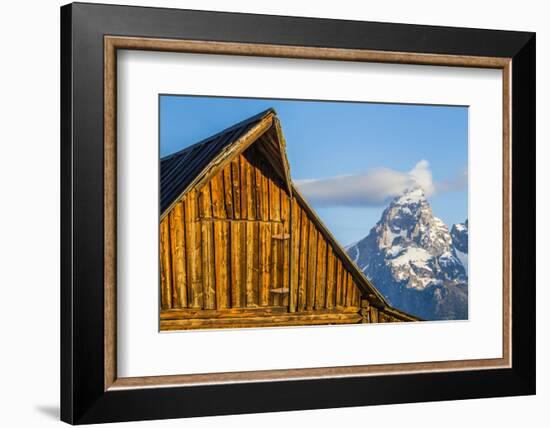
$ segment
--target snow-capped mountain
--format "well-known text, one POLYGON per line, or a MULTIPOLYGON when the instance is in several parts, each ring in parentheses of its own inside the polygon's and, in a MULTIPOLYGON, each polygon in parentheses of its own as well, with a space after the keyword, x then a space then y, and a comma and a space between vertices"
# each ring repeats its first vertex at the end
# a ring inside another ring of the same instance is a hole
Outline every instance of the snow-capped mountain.
POLYGON ((365 238, 350 246, 347 250, 350 256, 393 306, 424 319, 467 319, 468 315, 467 261, 468 245, 468 222, 454 225, 450 231, 446 224, 434 215, 421 187, 414 187, 397 196, 384 211, 380 220, 365 238))

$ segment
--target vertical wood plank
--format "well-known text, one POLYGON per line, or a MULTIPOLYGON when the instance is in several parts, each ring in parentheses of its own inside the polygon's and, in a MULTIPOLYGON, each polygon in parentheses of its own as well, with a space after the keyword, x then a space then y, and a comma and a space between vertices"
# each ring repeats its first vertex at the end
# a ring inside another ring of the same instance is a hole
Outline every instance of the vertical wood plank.
POLYGON ((361 302, 360 301, 360 290, 355 281, 354 282, 354 286, 352 296, 352 300, 351 305, 354 306, 360 306, 361 302))
POLYGON ((340 289, 341 285, 340 274, 341 274, 340 269, 340 262, 339 257, 335 255, 335 267, 334 276, 335 280, 334 291, 334 306, 336 307, 340 306, 340 289))
POLYGON ((269 178, 270 207, 269 216, 270 220, 275 221, 280 221, 281 217, 281 206, 280 201, 281 195, 281 191, 277 180, 273 176, 269 178))
POLYGON ((231 171, 231 165, 226 165, 223 170, 223 176, 224 194, 225 206, 227 218, 232 219, 234 218, 233 197, 231 171))
POLYGON ((244 222, 239 222, 239 259, 240 268, 239 291, 240 295, 239 297, 240 307, 246 307, 247 290, 246 287, 247 263, 246 244, 246 227, 247 221, 242 221, 244 222))
POLYGON ((339 307, 339 306, 343 306, 342 297, 343 293, 342 292, 343 288, 342 280, 343 276, 341 260, 337 259, 337 263, 336 284, 336 306, 339 307))
POLYGON ((215 263, 214 259, 213 236, 214 233, 212 221, 205 220, 201 221, 202 249, 203 290, 204 302, 204 309, 215 309, 215 263))
POLYGON ((213 217, 219 219, 225 219, 226 217, 225 198, 225 194, 223 180, 223 170, 212 178, 211 183, 211 193, 212 205, 213 217))
POLYGON ((241 272, 240 251, 240 230, 241 222, 231 222, 230 230, 231 250, 231 307, 241 307, 243 302, 241 300, 241 280, 242 276, 241 272))
POLYGON ((172 260, 172 308, 183 308, 187 306, 187 293, 186 280, 185 257, 185 240, 184 227, 183 202, 179 202, 174 206, 169 214, 171 254, 172 260))
POLYGON ((214 248, 215 259, 216 309, 224 309, 230 306, 229 296, 230 292, 229 281, 229 270, 230 268, 228 258, 229 249, 228 240, 228 229, 229 225, 227 221, 214 221, 214 228, 215 243, 214 248))
POLYGON ((353 279, 350 273, 348 271, 346 282, 347 286, 346 297, 346 306, 352 306, 353 288, 355 287, 353 279))
POLYGON ((320 309, 324 308, 325 301, 326 279, 326 242, 323 236, 319 232, 318 236, 317 255, 317 273, 316 288, 315 309, 320 309))
POLYGON ((347 300, 348 282, 348 278, 347 271, 344 267, 343 269, 342 284, 342 306, 346 306, 347 304, 347 300))
MULTIPOLYGON (((281 255, 280 253, 281 241, 277 239, 271 239, 271 258, 270 262, 271 282, 271 289, 275 289, 280 288, 280 272, 279 267, 281 255)), ((275 236, 275 237, 280 236, 281 232, 281 225, 278 223, 272 223, 271 228, 272 237, 275 236)), ((272 305, 279 306, 280 304, 280 294, 276 293, 270 293, 270 302, 272 305)))
MULTIPOLYGON (((268 179, 263 173, 266 169, 264 162, 261 162, 261 166, 260 170, 263 172, 260 174, 261 188, 261 197, 262 201, 261 212, 261 217, 262 221, 269 221, 269 209, 270 204, 269 191, 268 179)), ((257 177, 258 179, 258 174, 257 177)))
POLYGON ((355 302, 356 294, 357 289, 355 281, 352 276, 351 282, 352 285, 350 295, 349 302, 349 306, 355 306, 355 302))
POLYGON ((297 308, 298 298, 298 283, 300 252, 300 245, 301 235, 300 231, 301 227, 300 210, 297 202, 294 197, 291 202, 291 210, 292 214, 291 217, 292 224, 290 233, 291 235, 291 250, 290 258, 291 262, 290 285, 290 303, 289 308, 290 312, 295 312, 297 308))
POLYGON ((161 309, 170 309, 172 306, 172 274, 171 270, 170 247, 169 222, 168 217, 165 217, 160 225, 160 241, 161 253, 160 257, 161 261, 160 265, 161 269, 161 309))
POLYGON ((371 306, 370 309, 370 319, 371 323, 377 323, 379 322, 378 315, 379 312, 378 311, 375 307, 371 306))
POLYGON ((358 306, 356 303, 357 294, 358 290, 357 284, 356 283, 352 276, 350 283, 351 281, 352 286, 350 300, 350 306, 358 306))
POLYGON ((240 173, 239 162, 238 158, 232 161, 231 164, 232 186, 233 190, 233 201, 234 219, 241 219, 241 201, 240 178, 240 173))
POLYGON ((269 305, 270 275, 270 270, 271 236, 271 228, 269 223, 262 222, 260 225, 260 235, 259 239, 260 255, 260 281, 261 285, 260 292, 260 305, 265 306, 269 305))
POLYGON ((185 197, 181 202, 181 241, 182 243, 181 248, 181 252, 183 256, 183 264, 182 269, 184 282, 181 287, 181 296, 182 307, 187 308, 189 305, 189 272, 187 269, 187 245, 185 231, 185 223, 187 220, 185 217, 185 206, 187 198, 185 197))
POLYGON ((316 291, 317 267, 317 237, 318 233, 316 227, 313 222, 309 221, 309 246, 308 250, 309 255, 308 264, 307 293, 307 302, 306 307, 308 311, 313 310, 315 301, 316 291))
POLYGON ((226 275, 227 277, 224 286, 224 298, 226 307, 230 308, 232 304, 231 299, 231 279, 232 275, 231 258, 231 249, 230 232, 231 222, 224 222, 222 230, 222 234, 225 247, 224 264, 226 271, 226 275))
POLYGON ((198 213, 197 192, 192 191, 186 195, 185 212, 186 258, 187 266, 187 270, 189 278, 188 285, 188 294, 189 306, 196 309, 201 308, 203 304, 202 277, 202 256, 201 233, 200 224, 198 221, 198 213))
POLYGON ((257 218, 256 213, 256 197, 255 174, 253 168, 247 156, 243 156, 244 162, 245 175, 245 179, 247 184, 248 193, 247 198, 247 208, 248 220, 254 220, 257 218))
POLYGON ((303 311, 306 306, 307 296, 308 260, 309 238, 309 222, 306 214, 301 208, 300 211, 301 222, 300 231, 301 237, 300 241, 299 262, 299 269, 298 274, 299 278, 298 295, 298 311, 303 311))
POLYGON ((337 307, 338 297, 338 270, 339 258, 334 252, 334 281, 333 302, 333 307, 337 307))
MULTIPOLYGON (((201 221, 200 223, 202 250, 202 269, 203 279, 202 283, 203 289, 203 305, 204 309, 213 309, 215 305, 214 290, 215 288, 213 250, 213 224, 209 221, 201 221)), ((199 198, 200 218, 210 220, 212 217, 211 181, 202 187, 200 191, 199 198)))
POLYGON ((253 270, 254 296, 254 305, 260 306, 261 275, 260 258, 260 222, 254 222, 252 226, 253 236, 252 240, 253 242, 253 270))
POLYGON ((211 183, 206 183, 201 189, 199 195, 199 214, 201 219, 205 218, 206 219, 212 219, 212 210, 211 187, 211 183))
MULTIPOLYGON (((290 226, 291 222, 290 207, 290 202, 286 192, 282 191, 281 194, 281 219, 283 223, 282 228, 283 240, 281 245, 282 257, 281 261, 282 265, 281 280, 281 288, 290 290, 290 248, 291 244, 290 237, 290 226)), ((285 306, 289 306, 289 293, 287 293, 282 295, 281 304, 285 306)))
POLYGON ((242 153, 236 160, 239 164, 239 169, 241 188, 241 219, 247 219, 248 217, 249 183, 247 182, 246 167, 246 161, 242 153))
POLYGON ((331 245, 327 245, 327 279, 326 296, 326 300, 325 304, 326 308, 330 309, 334 307, 334 300, 335 278, 334 272, 335 262, 333 250, 331 245))
POLYGON ((265 238, 264 240, 266 224, 262 222, 259 222, 258 227, 259 232, 258 237, 258 243, 259 265, 259 306, 267 306, 268 296, 266 293, 265 280, 265 264, 267 263, 266 259, 265 238))
POLYGON ((252 222, 247 222, 246 225, 246 307, 253 307, 257 305, 257 292, 258 290, 254 273, 254 261, 256 250, 254 246, 255 241, 254 230, 255 224, 252 222))
POLYGON ((348 283, 348 277, 346 268, 343 267, 342 272, 342 306, 346 306, 347 299, 348 283))
POLYGON ((255 186, 256 208, 256 218, 264 220, 262 213, 264 212, 263 207, 264 202, 263 199, 264 198, 262 186, 262 180, 263 176, 260 169, 259 170, 257 158, 255 152, 253 157, 254 161, 254 182, 255 186))

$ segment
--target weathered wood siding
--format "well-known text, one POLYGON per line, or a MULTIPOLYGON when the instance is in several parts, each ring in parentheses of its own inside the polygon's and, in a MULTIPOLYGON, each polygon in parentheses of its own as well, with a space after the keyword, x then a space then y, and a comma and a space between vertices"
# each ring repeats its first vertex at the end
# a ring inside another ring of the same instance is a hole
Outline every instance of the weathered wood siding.
POLYGON ((290 199, 282 179, 278 177, 273 168, 253 146, 226 166, 198 191, 193 189, 185 195, 162 220, 160 227, 161 285, 162 309, 223 309, 232 308, 288 306, 288 297, 290 278, 290 199))
POLYGON ((292 197, 292 223, 291 227, 292 261, 290 267, 291 273, 291 291, 289 311, 294 312, 308 312, 326 309, 340 309, 346 307, 360 308, 361 293, 349 270, 345 266, 341 258, 336 254, 334 246, 326 238, 296 197, 292 197))
POLYGON ((375 308, 363 308, 361 291, 336 249, 295 195, 290 198, 288 188, 279 170, 267 161, 265 147, 273 143, 268 134, 263 146, 255 144, 222 168, 199 189, 191 189, 160 222, 161 329, 209 328, 309 324, 352 323, 385 321, 392 319, 380 316, 375 308))

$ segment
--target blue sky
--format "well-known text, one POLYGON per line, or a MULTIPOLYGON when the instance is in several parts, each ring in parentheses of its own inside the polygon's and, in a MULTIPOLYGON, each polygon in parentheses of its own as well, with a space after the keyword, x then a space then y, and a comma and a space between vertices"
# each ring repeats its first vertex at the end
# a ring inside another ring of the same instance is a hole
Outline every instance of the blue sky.
POLYGON ((434 213, 450 226, 467 218, 467 172, 468 107, 287 100, 206 97, 161 95, 160 100, 160 154, 164 156, 190 145, 265 109, 272 107, 276 110, 282 125, 293 180, 303 187, 305 195, 323 220, 342 244, 347 245, 364 237, 379 219, 396 184, 412 177, 421 177, 434 213), (350 183, 366 183, 362 189, 349 188, 349 198, 331 198, 330 187, 337 177, 352 175, 348 181, 338 181, 344 188, 350 183))

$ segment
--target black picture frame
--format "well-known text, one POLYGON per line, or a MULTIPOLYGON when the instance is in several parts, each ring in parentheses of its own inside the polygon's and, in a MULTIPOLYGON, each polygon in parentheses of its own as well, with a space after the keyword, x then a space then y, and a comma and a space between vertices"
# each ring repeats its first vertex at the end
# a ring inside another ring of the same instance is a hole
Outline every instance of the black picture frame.
POLYGON ((523 395, 535 394, 535 100, 535 33, 260 15, 75 3, 61 7, 61 420, 76 424, 248 413, 523 395), (512 58, 512 334, 512 368, 461 371, 337 378, 119 390, 104 390, 104 241, 104 160, 103 139, 104 35, 127 36, 357 49, 435 54, 504 57, 512 58))

